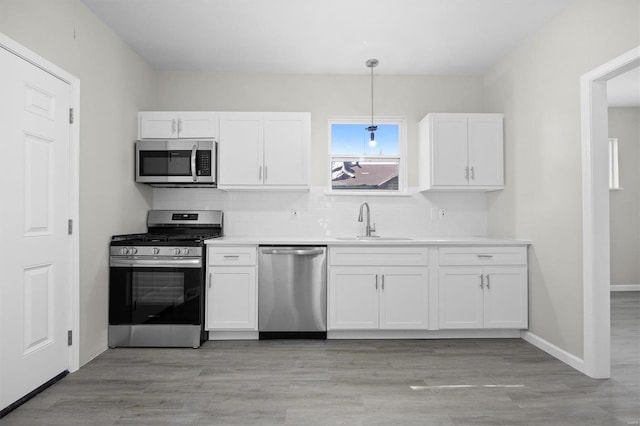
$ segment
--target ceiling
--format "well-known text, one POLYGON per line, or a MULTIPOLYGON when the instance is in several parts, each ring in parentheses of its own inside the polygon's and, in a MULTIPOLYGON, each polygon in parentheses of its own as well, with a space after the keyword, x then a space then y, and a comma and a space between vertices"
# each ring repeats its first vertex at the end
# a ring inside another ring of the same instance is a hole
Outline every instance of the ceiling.
POLYGON ((381 61, 375 74, 420 75, 481 75, 567 6, 573 0, 82 0, 86 5, 156 70, 315 74, 369 74, 364 62, 371 57, 381 61))

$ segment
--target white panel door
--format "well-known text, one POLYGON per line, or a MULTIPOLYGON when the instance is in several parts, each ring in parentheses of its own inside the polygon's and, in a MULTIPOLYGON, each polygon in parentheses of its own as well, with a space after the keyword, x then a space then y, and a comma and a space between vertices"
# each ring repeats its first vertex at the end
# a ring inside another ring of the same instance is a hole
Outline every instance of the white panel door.
POLYGON ((328 302, 329 318, 328 328, 332 330, 343 329, 378 329, 378 313, 379 309, 378 298, 378 290, 379 284, 376 270, 368 267, 330 267, 328 290, 329 298, 328 302))
POLYGON ((432 129, 433 134, 432 141, 433 168, 432 171, 432 185, 458 186, 460 185, 464 186, 468 185, 468 168, 467 125, 466 114, 435 114, 433 118, 432 129))
POLYGON ((220 113, 219 168, 219 185, 261 185, 263 181, 263 142, 264 138, 262 114, 258 113, 220 113))
POLYGON ((270 185, 308 185, 309 169, 308 152, 310 115, 306 113, 265 113, 264 129, 265 145, 264 183, 270 185))
POLYGON ((428 329, 428 267, 403 267, 385 267, 380 270, 381 281, 380 302, 380 329, 428 329))
POLYGON ((210 269, 207 291, 207 309, 206 328, 210 330, 257 330, 257 290, 256 267, 233 267, 214 267, 210 269))
POLYGON ((452 267, 442 267, 439 272, 438 291, 439 325, 440 329, 470 329, 483 327, 483 287, 482 268, 452 267))
POLYGON ((468 121, 469 159, 470 175, 469 184, 477 186, 502 186, 504 183, 503 160, 503 120, 501 114, 469 114, 468 121))
POLYGON ((35 66, 0 48, 0 68, 2 72, 0 83, 0 143, 2 150, 0 169, 3 183, 1 197, 3 203, 0 221, 2 228, 2 248, 0 270, 0 408, 4 408, 69 368, 69 349, 67 345, 67 331, 69 327, 69 306, 70 291, 69 280, 70 238, 67 233, 69 213, 70 175, 70 134, 69 113, 71 89, 69 85, 35 66))
POLYGON ((524 329, 528 327, 528 306, 527 271, 526 267, 486 267, 485 272, 484 309, 484 328, 519 328, 524 329))

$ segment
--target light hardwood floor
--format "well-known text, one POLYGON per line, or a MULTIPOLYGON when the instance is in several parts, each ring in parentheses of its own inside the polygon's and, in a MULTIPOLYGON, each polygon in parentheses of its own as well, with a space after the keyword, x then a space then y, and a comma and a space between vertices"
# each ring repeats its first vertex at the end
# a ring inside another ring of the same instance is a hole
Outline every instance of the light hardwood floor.
POLYGON ((470 340, 209 342, 199 349, 111 349, 0 420, 3 425, 67 425, 112 424, 161 425, 168 424, 227 425, 272 424, 331 425, 640 425, 640 293, 613 293, 612 298, 612 378, 608 380, 590 379, 520 339, 470 340))

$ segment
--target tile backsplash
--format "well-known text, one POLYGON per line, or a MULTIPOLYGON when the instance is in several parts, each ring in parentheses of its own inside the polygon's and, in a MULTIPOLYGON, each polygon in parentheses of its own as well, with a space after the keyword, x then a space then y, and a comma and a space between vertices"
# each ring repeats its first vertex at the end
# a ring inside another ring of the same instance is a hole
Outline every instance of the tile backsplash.
POLYGON ((376 234, 383 236, 404 236, 423 237, 452 236, 487 236, 487 210, 485 193, 422 193, 412 189, 407 196, 365 196, 327 195, 325 187, 312 187, 309 192, 249 191, 227 192, 215 189, 197 188, 153 188, 153 209, 218 209, 224 211, 224 234, 229 236, 300 237, 352 236, 364 234, 365 224, 357 221, 360 206, 365 200, 371 207, 371 224, 376 223, 376 234))

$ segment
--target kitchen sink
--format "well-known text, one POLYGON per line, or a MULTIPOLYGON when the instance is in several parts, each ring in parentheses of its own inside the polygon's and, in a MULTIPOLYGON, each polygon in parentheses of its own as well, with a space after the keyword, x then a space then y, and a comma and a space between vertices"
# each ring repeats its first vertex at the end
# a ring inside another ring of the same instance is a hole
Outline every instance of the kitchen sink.
POLYGON ((366 237, 368 236, 355 236, 353 237, 335 237, 336 240, 349 241, 404 241, 408 241, 413 240, 413 238, 405 237, 390 237, 372 236, 366 237))

